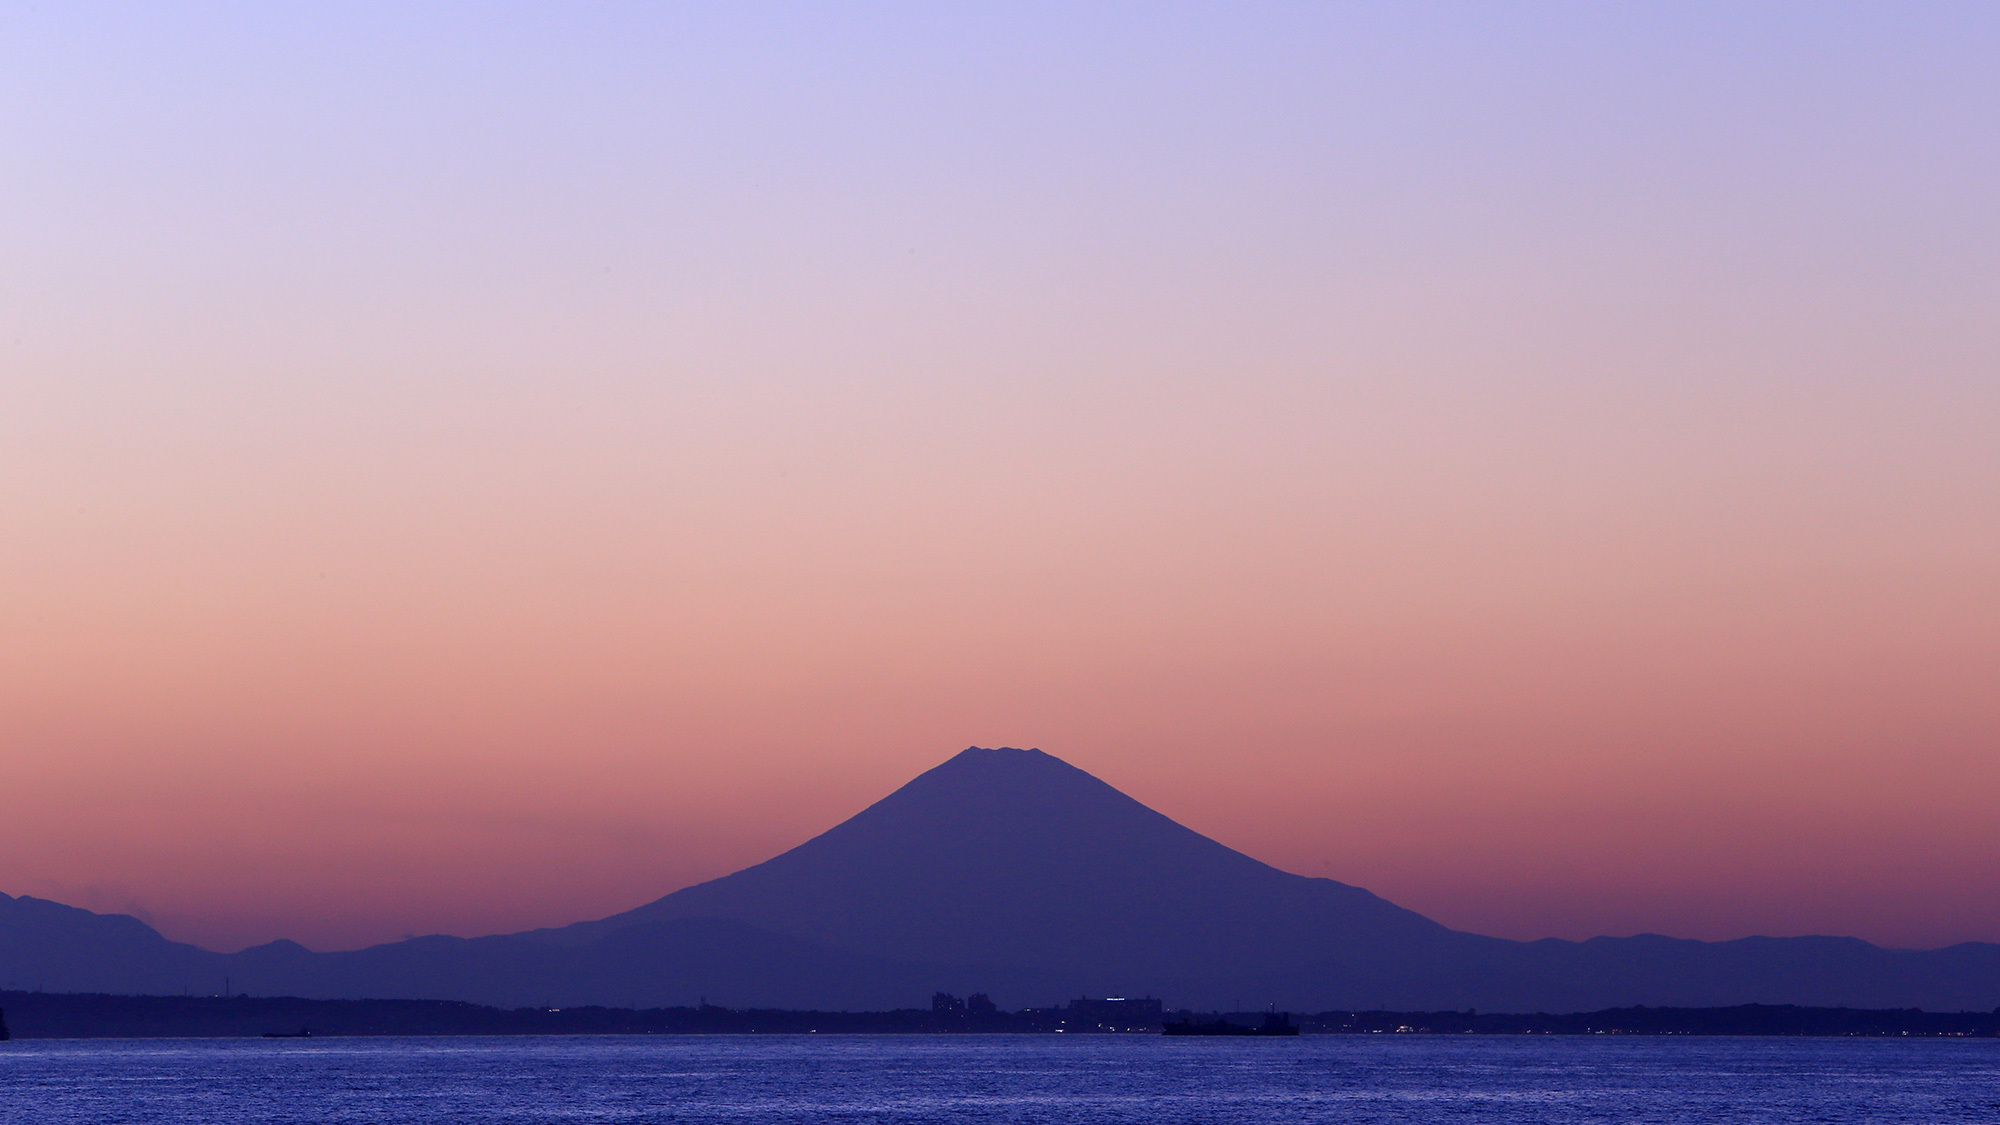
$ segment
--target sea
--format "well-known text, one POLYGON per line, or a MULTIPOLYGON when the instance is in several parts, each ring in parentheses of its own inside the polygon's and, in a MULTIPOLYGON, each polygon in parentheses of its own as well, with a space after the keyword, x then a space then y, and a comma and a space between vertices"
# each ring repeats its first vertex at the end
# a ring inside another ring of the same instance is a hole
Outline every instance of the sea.
POLYGON ((978 1035, 960 1034, 104 1040, 18 1040, 0 1044, 0 1121, 10 1125, 299 1123, 303 1125, 754 1122, 981 1123, 1570 1123, 2000 1123, 2000 1040, 1376 1035, 1253 1039, 1175 1039, 1142 1035, 978 1035))

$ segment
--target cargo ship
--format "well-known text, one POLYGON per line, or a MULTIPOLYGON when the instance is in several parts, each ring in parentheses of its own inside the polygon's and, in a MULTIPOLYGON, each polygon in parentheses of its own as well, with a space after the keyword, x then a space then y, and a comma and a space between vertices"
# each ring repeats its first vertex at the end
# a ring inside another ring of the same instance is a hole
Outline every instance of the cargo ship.
POLYGON ((1220 1017, 1208 1022, 1197 1022, 1192 1018, 1165 1021, 1162 1026, 1163 1034, 1169 1036, 1296 1036, 1300 1034, 1300 1028, 1291 1022, 1288 1013, 1271 1012, 1265 1016, 1260 1026, 1248 1026, 1232 1023, 1220 1017))

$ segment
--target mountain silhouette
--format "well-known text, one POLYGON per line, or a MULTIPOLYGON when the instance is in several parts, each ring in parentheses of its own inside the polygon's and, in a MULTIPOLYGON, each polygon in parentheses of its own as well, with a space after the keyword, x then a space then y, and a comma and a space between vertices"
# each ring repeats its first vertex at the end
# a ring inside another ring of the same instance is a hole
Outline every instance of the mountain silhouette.
POLYGON ((765 863, 681 891, 621 915, 549 933, 553 939, 587 939, 633 924, 680 918, 729 918, 807 941, 891 958, 1000 966, 1067 967, 1095 974, 1158 976, 1195 964, 1229 963, 1241 971, 1267 972, 1297 965, 1296 951, 1316 945, 1406 944, 1448 933, 1441 926, 1354 886, 1282 872, 1181 826, 1092 776, 1038 750, 969 748, 838 826, 765 863))
POLYGON ((1765 1003, 1987 1010, 2000 1003, 2000 946, 1972 943, 1931 951, 1886 950, 1851 938, 1755 938, 1713 944, 1655 936, 1522 943, 1454 931, 1349 884, 1285 873, 1190 830, 1040 750, 970 748, 828 831, 768 861, 607 918, 554 929, 470 939, 432 936, 348 952, 314 953, 287 941, 224 955, 169 941, 137 920, 0 895, 0 983, 54 990, 171 993, 230 989, 318 997, 426 997, 508 1005, 681 1004, 857 1009, 920 1005, 937 989, 989 992, 1009 1007, 1051 1003, 1082 993, 1152 993, 1177 1006, 1277 1005, 1306 1010, 1378 1008, 1580 1011, 1635 1004, 1696 1007, 1765 1003))

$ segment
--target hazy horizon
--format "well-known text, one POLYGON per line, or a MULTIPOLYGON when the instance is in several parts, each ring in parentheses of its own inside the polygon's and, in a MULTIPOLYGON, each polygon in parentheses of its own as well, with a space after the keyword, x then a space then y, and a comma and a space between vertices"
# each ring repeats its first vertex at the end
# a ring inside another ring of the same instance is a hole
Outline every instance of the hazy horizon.
POLYGON ((1194 830, 1284 870, 1355 884, 1454 928, 1506 937, 1850 935, 1898 947, 2000 940, 2000 504, 2000 10, 1969 5, 717 6, 356 5, 324 10, 14 4, 0 17, 5 271, 0 271, 0 890, 141 916, 172 937, 226 950, 284 937, 331 950, 426 933, 490 934, 602 916, 770 857, 843 819, 968 744, 1043 747, 1194 830))

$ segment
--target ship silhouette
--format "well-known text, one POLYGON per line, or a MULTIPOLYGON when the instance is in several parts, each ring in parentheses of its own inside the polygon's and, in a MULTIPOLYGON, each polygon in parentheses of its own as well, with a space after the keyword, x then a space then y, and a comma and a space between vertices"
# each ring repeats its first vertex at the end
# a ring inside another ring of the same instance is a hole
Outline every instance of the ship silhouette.
POLYGON ((1162 1031, 1165 1036, 1296 1036, 1300 1034, 1300 1028, 1290 1020, 1288 1012, 1281 1013, 1274 1011, 1265 1015, 1261 1025, 1249 1026, 1232 1023, 1220 1016, 1208 1022, 1197 1022, 1191 1017, 1163 1022, 1162 1031))

